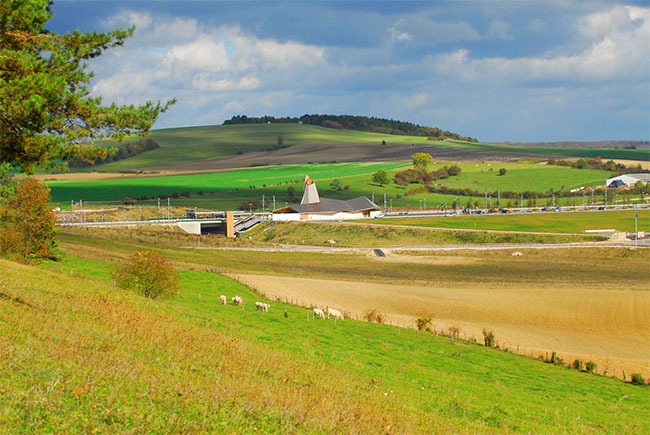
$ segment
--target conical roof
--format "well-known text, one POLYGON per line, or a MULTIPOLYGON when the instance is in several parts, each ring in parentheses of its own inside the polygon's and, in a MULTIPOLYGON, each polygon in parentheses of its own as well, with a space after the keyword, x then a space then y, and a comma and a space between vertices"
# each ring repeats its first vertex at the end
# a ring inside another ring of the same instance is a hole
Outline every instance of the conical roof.
POLYGON ((305 177, 303 191, 303 196, 300 204, 316 204, 320 202, 319 196, 315 182, 306 175, 305 177))

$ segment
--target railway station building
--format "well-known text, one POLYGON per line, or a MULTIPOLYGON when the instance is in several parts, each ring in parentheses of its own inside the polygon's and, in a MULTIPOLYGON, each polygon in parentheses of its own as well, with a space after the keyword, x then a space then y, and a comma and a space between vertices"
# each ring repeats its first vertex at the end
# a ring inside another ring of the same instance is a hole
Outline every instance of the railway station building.
POLYGON ((315 182, 308 177, 310 176, 305 176, 303 187, 303 196, 300 204, 290 205, 274 210, 272 219, 275 221, 303 221, 307 220, 330 221, 335 221, 347 219, 352 219, 373 218, 379 215, 381 210, 376 204, 364 196, 353 198, 349 200, 343 200, 323 198, 319 195, 315 182))

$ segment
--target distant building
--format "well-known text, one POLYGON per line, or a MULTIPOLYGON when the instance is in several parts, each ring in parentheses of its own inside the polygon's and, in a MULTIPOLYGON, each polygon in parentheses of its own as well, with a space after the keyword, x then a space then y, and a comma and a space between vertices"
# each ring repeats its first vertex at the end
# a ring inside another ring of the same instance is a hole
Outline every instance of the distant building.
POLYGON ((348 200, 342 200, 323 198, 319 196, 315 182, 306 176, 304 181, 303 194, 301 204, 297 205, 290 205, 273 211, 273 221, 325 220, 335 220, 369 218, 373 218, 380 214, 381 209, 374 203, 364 196, 359 197, 348 200))
POLYGON ((634 187, 637 182, 640 181, 646 186, 650 181, 650 174, 641 173, 639 174, 626 174, 611 178, 606 180, 606 186, 612 188, 623 186, 634 187))

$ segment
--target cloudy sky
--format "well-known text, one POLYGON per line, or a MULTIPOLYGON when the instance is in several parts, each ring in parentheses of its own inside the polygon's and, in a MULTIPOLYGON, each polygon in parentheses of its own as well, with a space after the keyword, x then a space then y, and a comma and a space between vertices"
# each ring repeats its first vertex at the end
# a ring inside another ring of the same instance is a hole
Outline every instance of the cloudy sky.
POLYGON ((158 120, 157 128, 180 126, 218 124, 236 114, 290 116, 312 113, 365 115, 397 119, 441 128, 488 141, 536 141, 559 140, 650 139, 650 9, 647 2, 581 1, 314 1, 138 1, 56 0, 53 9, 55 16, 48 26, 52 31, 102 31, 136 25, 136 31, 123 47, 110 51, 89 64, 96 74, 92 84, 93 93, 104 97, 106 102, 133 103, 176 97, 179 102, 158 120))

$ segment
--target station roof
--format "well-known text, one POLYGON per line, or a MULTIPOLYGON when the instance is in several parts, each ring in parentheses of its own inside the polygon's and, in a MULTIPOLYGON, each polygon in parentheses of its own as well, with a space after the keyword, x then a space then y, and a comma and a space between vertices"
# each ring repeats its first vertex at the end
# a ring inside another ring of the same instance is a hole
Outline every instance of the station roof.
POLYGON ((291 205, 275 210, 274 213, 322 213, 324 214, 348 211, 349 212, 357 212, 369 210, 380 210, 380 208, 374 203, 364 196, 359 197, 348 200, 342 200, 323 198, 321 196, 319 203, 303 204, 299 204, 291 205))

